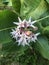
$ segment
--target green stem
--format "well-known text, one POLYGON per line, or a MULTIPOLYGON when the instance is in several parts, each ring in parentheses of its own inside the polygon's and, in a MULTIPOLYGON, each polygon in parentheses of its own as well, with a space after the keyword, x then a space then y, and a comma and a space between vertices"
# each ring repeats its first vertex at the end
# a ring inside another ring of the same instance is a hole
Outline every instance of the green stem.
POLYGON ((28 47, 32 50, 33 49, 32 46, 30 46, 28 47))
POLYGON ((17 27, 15 26, 16 27, 12 27, 1 29, 0 32, 6 30, 11 29, 17 27))
MULTIPOLYGON (((49 16, 47 16, 38 20, 35 20, 38 22, 45 19, 46 18, 48 18, 49 16)), ((10 29, 17 27, 15 26, 16 27, 11 27, 3 29, 0 30, 1 31, 7 30, 10 29)))
POLYGON ((33 50, 32 46, 28 45, 28 46, 30 49, 33 54, 33 50))
POLYGON ((38 22, 45 19, 45 18, 49 18, 49 15, 45 17, 38 20, 35 20, 38 22))
POLYGON ((12 10, 14 13, 20 17, 21 17, 19 13, 14 10, 12 10))

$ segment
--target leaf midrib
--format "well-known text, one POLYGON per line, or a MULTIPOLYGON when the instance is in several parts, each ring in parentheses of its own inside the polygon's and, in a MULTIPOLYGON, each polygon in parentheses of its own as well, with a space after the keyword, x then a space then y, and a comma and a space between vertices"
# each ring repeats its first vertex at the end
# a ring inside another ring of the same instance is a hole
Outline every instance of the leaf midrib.
MULTIPOLYGON (((11 27, 5 28, 4 29, 0 29, 0 33, 2 31, 11 29, 17 27, 15 26, 11 27)), ((38 22, 47 18, 49 18, 49 14, 48 16, 46 16, 40 19, 36 20, 38 22)))
POLYGON ((0 33, 2 31, 11 29, 17 27, 15 26, 13 27, 5 28, 0 30, 0 33))

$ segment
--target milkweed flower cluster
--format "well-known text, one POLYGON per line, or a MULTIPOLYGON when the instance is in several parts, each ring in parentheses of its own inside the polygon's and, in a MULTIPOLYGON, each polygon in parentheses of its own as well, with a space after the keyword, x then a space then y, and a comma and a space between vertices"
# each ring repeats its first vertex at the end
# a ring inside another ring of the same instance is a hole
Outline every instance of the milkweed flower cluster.
POLYGON ((31 16, 28 21, 25 19, 22 21, 18 16, 19 22, 12 22, 18 26, 14 29, 13 28, 11 33, 14 39, 16 39, 16 42, 18 42, 18 45, 24 45, 22 46, 28 45, 29 45, 29 44, 31 41, 36 42, 37 38, 37 36, 41 33, 34 33, 28 29, 31 28, 33 29, 31 30, 37 30, 39 28, 35 26, 34 27, 34 23, 36 23, 36 21, 31 21, 31 16))

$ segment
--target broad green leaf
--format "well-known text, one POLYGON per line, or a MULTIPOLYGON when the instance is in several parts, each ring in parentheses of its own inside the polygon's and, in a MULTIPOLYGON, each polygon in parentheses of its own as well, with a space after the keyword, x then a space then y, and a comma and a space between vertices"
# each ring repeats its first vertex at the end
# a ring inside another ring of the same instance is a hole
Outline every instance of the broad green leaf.
POLYGON ((38 7, 41 1, 42 0, 32 0, 34 1, 30 0, 29 1, 27 0, 21 0, 21 11, 20 12, 22 16, 25 16, 31 12, 32 9, 32 12, 38 7))
POLYGON ((9 29, 12 29, 10 27, 14 27, 14 25, 13 25, 13 21, 16 21, 17 20, 17 15, 14 14, 13 12, 6 10, 0 12, 0 44, 7 43, 7 42, 11 42, 12 41, 11 35, 10 35, 10 30, 9 29), (8 30, 7 29, 8 29, 8 30))
POLYGON ((48 2, 49 4, 49 0, 45 0, 48 2))
POLYGON ((0 30, 3 29, 11 27, 15 26, 13 24, 14 21, 17 21, 17 15, 14 13, 8 10, 4 10, 0 12, 0 30))
POLYGON ((12 0, 12 5, 16 12, 20 13, 20 11, 21 5, 20 0, 12 0))
POLYGON ((43 36, 39 37, 38 38, 38 42, 36 47, 37 47, 39 52, 41 53, 43 57, 49 60, 49 43, 46 37, 41 37, 43 36))
POLYGON ((8 30, 4 31, 0 31, 0 44, 4 44, 12 41, 11 34, 10 36, 10 31, 8 30))
POLYGON ((21 4, 21 15, 28 18, 31 16, 33 19, 37 19, 41 17, 40 16, 44 14, 48 9, 46 1, 42 0, 32 0, 34 1, 30 0, 29 1, 23 0, 23 2, 21 4))
POLYGON ((0 13, 0 43, 2 44, 3 43, 7 43, 11 41, 12 39, 10 33, 11 29, 14 27, 13 22, 16 21, 17 21, 17 15, 10 11, 6 10, 2 11, 0 13))

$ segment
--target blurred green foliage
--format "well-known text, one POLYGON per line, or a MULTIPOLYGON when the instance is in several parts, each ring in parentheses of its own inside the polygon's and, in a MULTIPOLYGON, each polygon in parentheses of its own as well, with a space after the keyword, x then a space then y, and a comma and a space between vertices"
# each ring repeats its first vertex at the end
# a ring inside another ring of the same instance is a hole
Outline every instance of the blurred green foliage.
POLYGON ((49 65, 49 0, 0 0, 0 65, 49 65), (18 46, 14 39, 13 40, 10 34, 11 30, 11 29, 16 27, 17 26, 13 25, 14 24, 12 23, 16 21, 17 23, 18 19, 17 20, 18 16, 22 18, 22 21, 25 17, 28 21, 29 16, 30 17, 31 16, 33 20, 37 20, 37 24, 36 24, 39 28, 39 30, 37 31, 41 32, 41 34, 38 38, 38 41, 35 43, 31 42, 30 45, 31 45, 33 49, 31 50, 28 46, 22 47, 23 46, 18 46))

